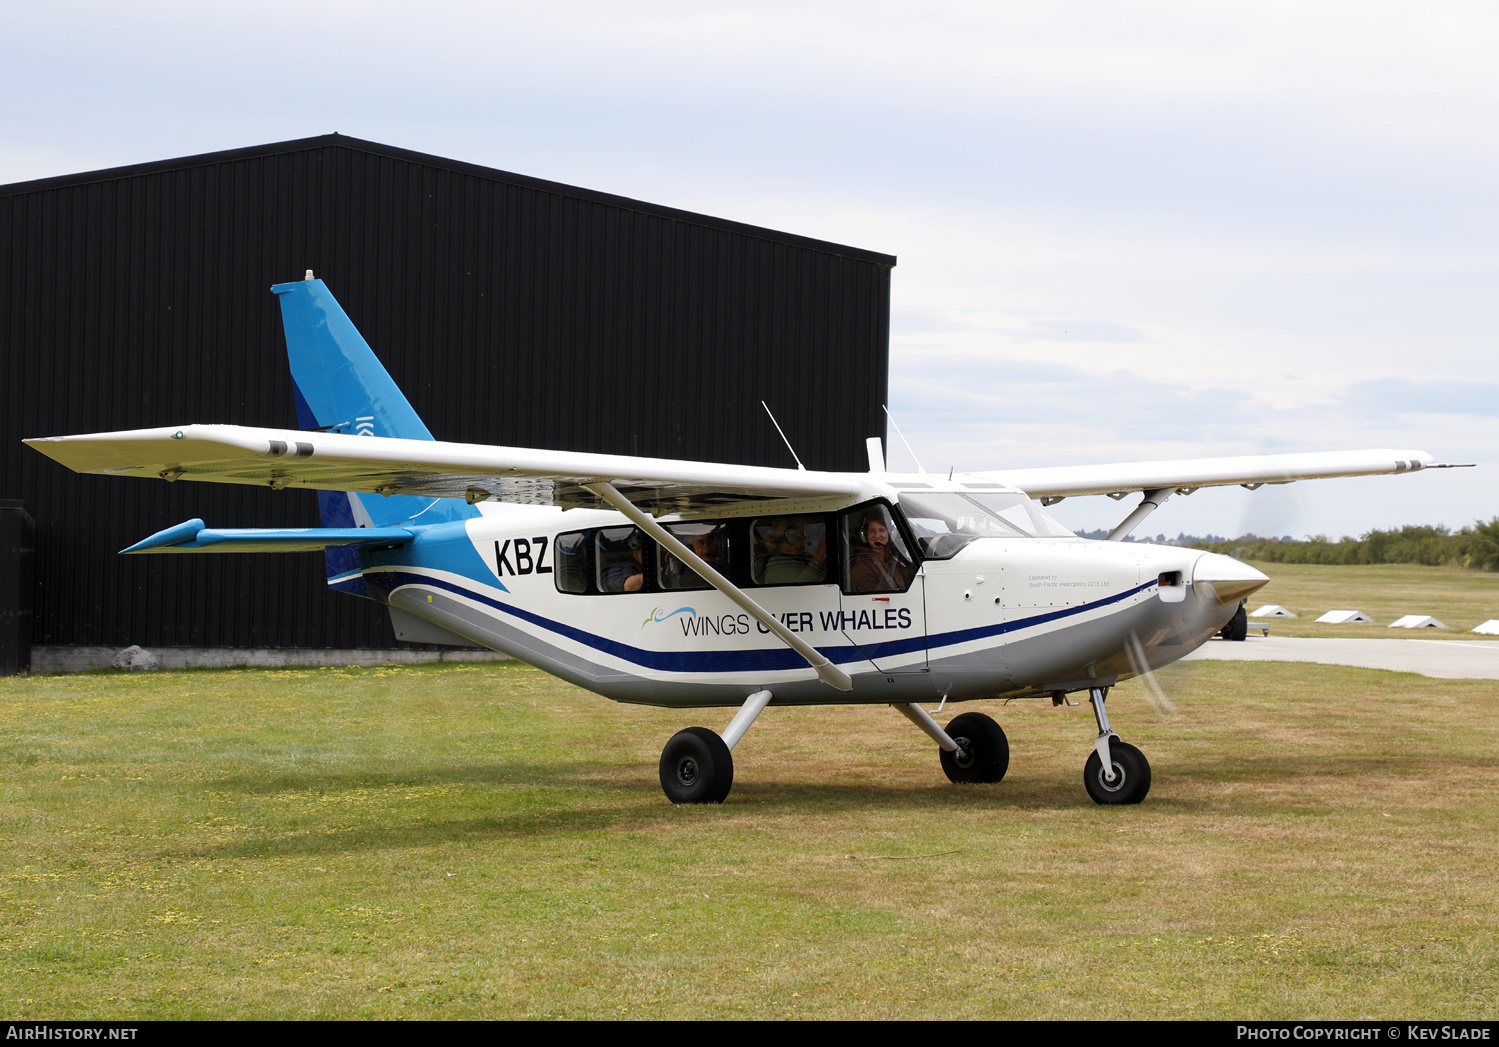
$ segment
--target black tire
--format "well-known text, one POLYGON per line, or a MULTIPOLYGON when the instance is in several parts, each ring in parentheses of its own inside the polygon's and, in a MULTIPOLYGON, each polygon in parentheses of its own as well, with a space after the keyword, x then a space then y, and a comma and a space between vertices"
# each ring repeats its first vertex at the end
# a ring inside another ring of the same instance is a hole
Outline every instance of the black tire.
POLYGON ((1240 604, 1232 618, 1222 628, 1219 633, 1222 639, 1232 641, 1243 641, 1247 639, 1248 625, 1247 611, 1244 605, 1240 604))
POLYGON ((659 767, 660 781, 667 798, 674 804, 721 804, 730 792, 733 781, 733 764, 731 752, 721 738, 711 730, 701 727, 689 727, 675 734, 663 749, 659 767))
POLYGON ((1007 772, 1009 760, 1009 748, 1007 738, 1001 727, 988 714, 969 712, 957 716, 946 725, 945 729, 963 751, 963 756, 939 748, 940 761, 947 776, 953 783, 996 783, 1001 781, 1007 772))
POLYGON ((1096 750, 1091 753, 1085 765, 1084 774, 1085 786, 1090 797, 1098 804, 1138 804, 1145 798, 1151 786, 1151 770, 1148 762, 1139 749, 1114 737, 1110 739, 1112 761, 1115 767, 1116 781, 1110 782, 1104 777, 1102 762, 1096 750))

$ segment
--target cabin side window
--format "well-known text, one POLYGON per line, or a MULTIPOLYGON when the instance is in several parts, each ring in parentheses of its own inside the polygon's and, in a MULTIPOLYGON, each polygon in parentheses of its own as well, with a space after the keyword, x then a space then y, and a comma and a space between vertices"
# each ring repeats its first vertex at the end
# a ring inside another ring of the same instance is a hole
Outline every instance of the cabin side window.
MULTIPOLYGON (((833 582, 836 574, 836 533, 830 513, 757 519, 699 520, 662 523, 665 530, 735 585, 766 586, 833 582)), ((566 532, 553 539, 554 581, 558 591, 573 594, 646 593, 711 589, 710 583, 643 531, 630 524, 566 532)))
POLYGON ((594 551, 595 559, 595 584, 598 592, 605 593, 638 592, 646 588, 648 560, 645 554, 648 546, 655 543, 635 526, 599 528, 595 533, 594 551))
POLYGON ((751 527, 753 553, 751 576, 753 583, 760 586, 821 583, 828 580, 829 527, 827 517, 814 515, 799 515, 755 519, 751 527))
MULTIPOLYGON (((664 529, 720 573, 727 576, 731 573, 730 544, 730 525, 726 523, 700 522, 683 522, 663 525, 664 529)), ((710 589, 710 584, 684 562, 658 544, 657 549, 659 586, 664 590, 710 589)))
POLYGON ((903 592, 910 587, 916 572, 916 562, 887 505, 877 503, 859 507, 845 512, 840 516, 844 553, 844 591, 850 593, 875 592, 903 592))
POLYGON ((559 591, 571 593, 588 593, 590 579, 593 573, 590 552, 591 545, 589 532, 584 531, 558 535, 553 545, 554 577, 556 586, 559 591))

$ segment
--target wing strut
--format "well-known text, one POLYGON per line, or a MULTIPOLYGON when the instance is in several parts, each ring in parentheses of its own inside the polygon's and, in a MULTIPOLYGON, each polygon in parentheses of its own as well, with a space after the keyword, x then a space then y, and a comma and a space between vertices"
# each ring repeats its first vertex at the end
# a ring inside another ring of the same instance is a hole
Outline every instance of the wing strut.
POLYGON ((1105 537, 1109 541, 1122 541, 1140 523, 1154 511, 1166 502, 1174 491, 1170 487, 1145 491, 1141 503, 1105 537))
POLYGON ((655 520, 626 498, 610 482, 600 481, 583 485, 623 514, 715 588, 727 596, 805 659, 822 681, 841 691, 852 690, 851 678, 809 644, 791 632, 777 619, 658 524, 655 520))

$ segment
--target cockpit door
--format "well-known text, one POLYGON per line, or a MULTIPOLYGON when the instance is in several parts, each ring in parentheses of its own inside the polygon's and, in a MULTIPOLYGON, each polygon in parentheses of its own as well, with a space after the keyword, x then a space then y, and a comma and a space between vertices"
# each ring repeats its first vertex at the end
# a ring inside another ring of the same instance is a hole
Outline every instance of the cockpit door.
POLYGON ((838 523, 842 560, 841 568, 840 627, 847 640, 858 648, 877 670, 886 674, 927 671, 927 641, 924 570, 916 562, 903 528, 897 525, 888 505, 874 502, 840 513, 838 523))
POLYGON ((919 568, 908 589, 903 592, 842 592, 841 597, 841 628, 845 637, 858 648, 877 670, 888 675, 927 671, 927 642, 924 572, 919 568))

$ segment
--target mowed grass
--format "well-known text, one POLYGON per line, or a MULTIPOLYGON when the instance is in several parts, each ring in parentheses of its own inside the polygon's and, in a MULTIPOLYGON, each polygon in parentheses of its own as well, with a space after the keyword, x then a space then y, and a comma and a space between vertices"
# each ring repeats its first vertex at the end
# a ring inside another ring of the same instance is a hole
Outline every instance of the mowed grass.
POLYGON ((983 703, 1008 729, 1014 754, 1009 777, 997 786, 952 787, 941 775, 934 746, 888 707, 769 709, 736 751, 737 783, 725 807, 673 808, 656 782, 660 745, 682 725, 724 726, 728 710, 674 712, 611 704, 522 665, 78 675, 0 680, 4 863, 0 886, 0 1008, 15 1018, 392 1017, 968 1017, 1493 1018, 1499 1014, 1499 685, 1312 665, 1195 663, 1160 672, 1180 711, 1163 721, 1131 685, 1109 700, 1116 728, 1150 756, 1156 784, 1143 806, 1098 808, 1084 795, 1080 773, 1094 730, 1088 707, 983 703))
POLYGON ((1470 629, 1499 615, 1499 575, 1461 568, 1412 565, 1305 565, 1250 561, 1272 580, 1249 599, 1248 610, 1252 612, 1265 604, 1278 604, 1298 614, 1298 619, 1267 619, 1272 635, 1395 638, 1492 639, 1471 634, 1470 629), (1360 609, 1376 620, 1374 625, 1336 625, 1316 623, 1315 619, 1331 609, 1360 609), (1450 629, 1388 629, 1389 623, 1406 614, 1433 615, 1450 629))

